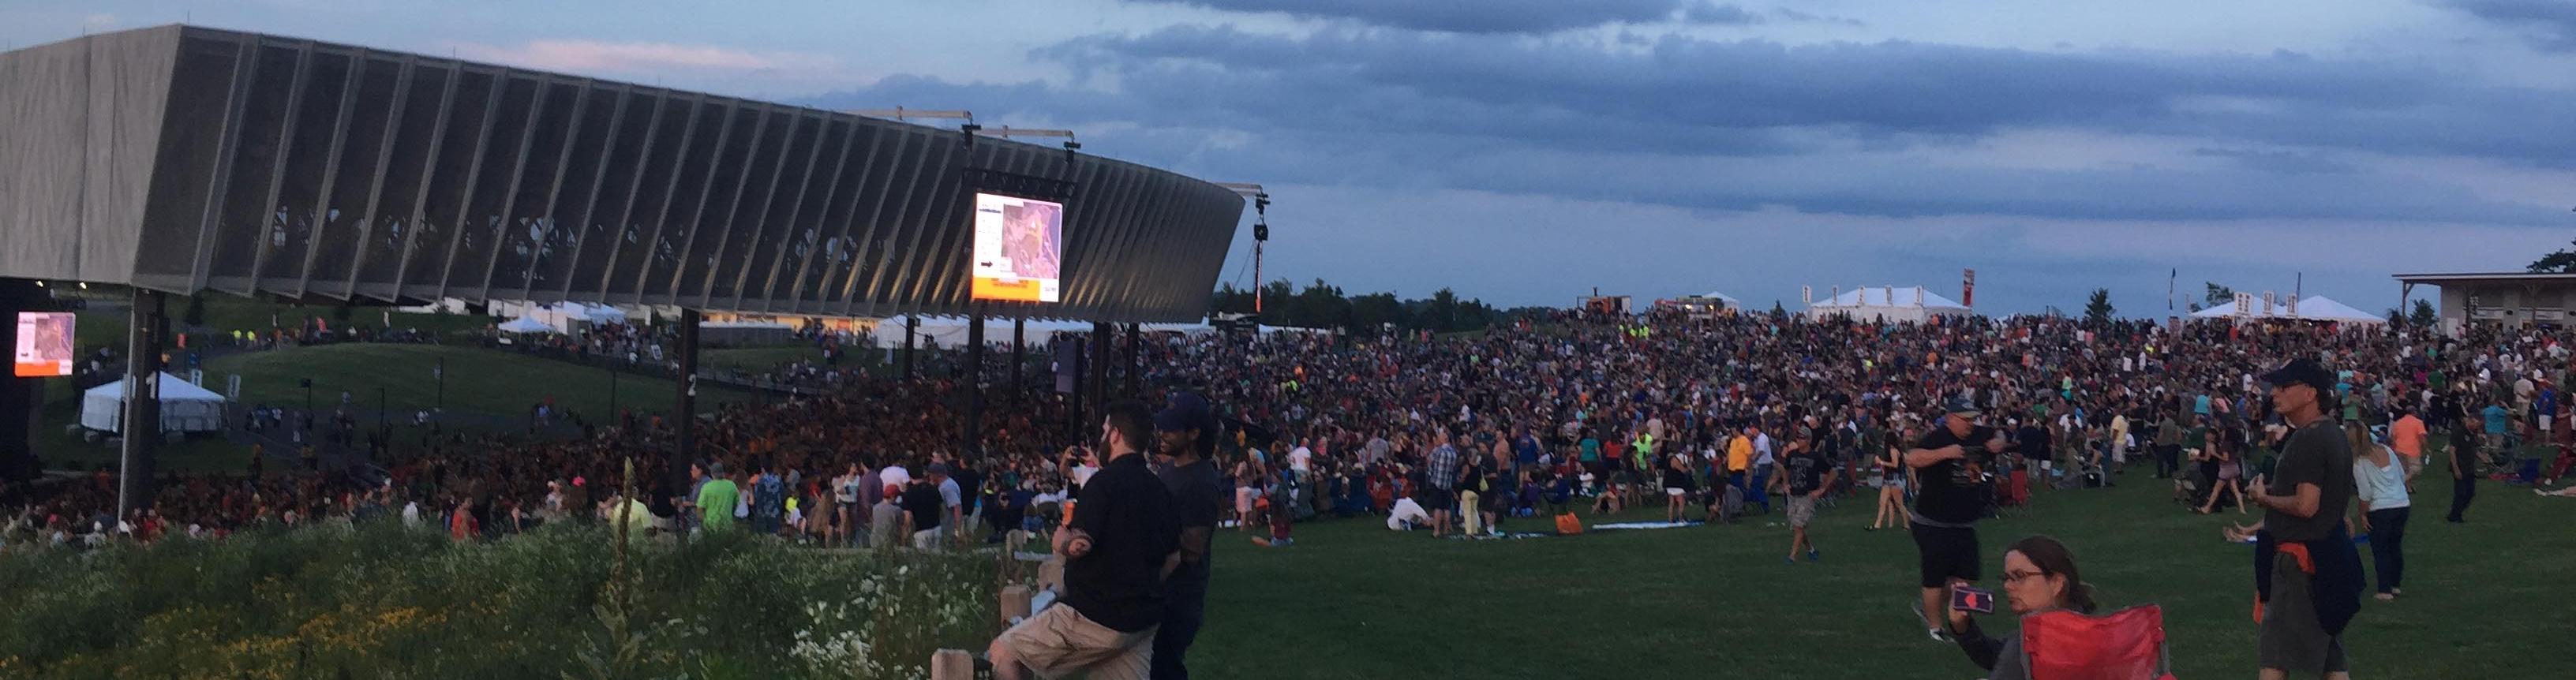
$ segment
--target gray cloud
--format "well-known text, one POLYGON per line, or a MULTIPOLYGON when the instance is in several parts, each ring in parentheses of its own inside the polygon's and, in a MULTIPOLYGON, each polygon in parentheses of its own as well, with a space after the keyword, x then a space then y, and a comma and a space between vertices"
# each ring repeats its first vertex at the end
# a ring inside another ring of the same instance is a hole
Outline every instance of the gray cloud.
POLYGON ((1831 24, 1856 27, 1867 25, 1863 21, 1847 17, 1811 14, 1783 7, 1772 10, 1771 15, 1786 21, 1831 24))
POLYGON ((2531 42, 2535 48, 2550 51, 2576 51, 2576 3, 2565 0, 2441 0, 2439 4, 2463 11, 2487 21, 2534 30, 2531 42))
POLYGON ((1735 6, 1692 0, 1501 0, 1400 2, 1388 0, 1130 0, 1136 2, 1176 4, 1239 12, 1274 12, 1302 18, 1355 21, 1363 24, 1413 30, 1474 34, 1539 34, 1619 23, 1640 23, 1675 20, 1707 24, 1747 24, 1760 22, 1762 17, 1735 6))
POLYGON ((2347 158, 2424 155, 2559 166, 2576 162, 2576 102, 2562 93, 2491 86, 2414 64, 2316 58, 2292 53, 2187 56, 2147 52, 2054 53, 1895 42, 1794 47, 1766 42, 1662 38, 1630 51, 1577 40, 1381 31, 1325 31, 1300 39, 1189 25, 1133 36, 1090 36, 1033 53, 1078 75, 1071 84, 959 84, 924 78, 891 78, 863 90, 819 98, 825 107, 927 102, 1104 129, 1083 134, 1095 150, 1215 176, 1276 182, 1468 189, 1723 210, 1784 207, 1804 212, 1886 216, 2013 215, 2062 219, 2185 220, 2270 219, 2393 220, 2564 225, 2561 211, 2489 199, 2459 183, 2363 168, 2347 158), (1989 140, 2018 130, 2058 130, 2109 136, 2145 134, 2207 141, 2173 161, 2036 169, 1972 160, 1989 140), (1251 152, 1219 144, 1241 139, 1251 152))

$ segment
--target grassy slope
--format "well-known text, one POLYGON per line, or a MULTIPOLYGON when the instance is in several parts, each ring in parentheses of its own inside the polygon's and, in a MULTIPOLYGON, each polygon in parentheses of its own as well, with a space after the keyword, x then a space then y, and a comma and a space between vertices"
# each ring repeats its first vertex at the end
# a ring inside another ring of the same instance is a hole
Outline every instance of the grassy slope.
MULTIPOLYGON (((431 369, 445 359, 445 405, 448 410, 511 416, 523 415, 529 407, 550 397, 556 405, 600 417, 611 413, 609 371, 492 350, 454 346, 378 344, 344 344, 232 355, 210 362, 207 381, 220 390, 225 375, 243 375, 242 403, 300 406, 306 396, 298 380, 312 377, 315 408, 328 409, 346 390, 359 411, 373 410, 381 386, 394 410, 429 408, 438 401, 438 382, 431 369)), ((673 396, 673 381, 626 375, 615 378, 617 407, 644 410, 668 410, 673 396)), ((702 411, 748 396, 741 392, 701 387, 699 402, 702 411)))
MULTIPOLYGON (((1864 500, 1819 512, 1818 529, 1826 551, 1822 564, 1782 565, 1788 537, 1776 514, 1728 527, 1619 532, 1517 541, 1433 541, 1423 533, 1397 534, 1368 519, 1301 524, 1296 547, 1272 551, 1250 546, 1240 532, 1221 535, 1209 625, 1195 648, 1193 670, 1208 678, 1557 677, 1981 678, 1954 645, 1929 642, 1913 621, 1915 550, 1903 531, 1863 532, 1872 509, 1864 500)), ((2419 480, 2409 538, 2408 598, 2393 604, 2368 602, 2347 637, 2356 667, 2372 678, 2537 678, 2563 675, 2556 631, 2576 630, 2576 534, 2562 527, 2576 500, 2536 497, 2525 487, 2482 482, 2466 526, 2442 523, 2451 489, 2438 470, 2419 480)), ((2187 515, 2167 499, 2169 488, 2135 467, 2118 489, 2042 493, 2031 512, 1981 525, 1988 588, 1996 587, 2002 546, 2024 535, 2046 533, 2068 541, 2110 607, 2152 602, 2163 606, 2180 677, 2248 677, 2255 668, 2249 549, 2219 540, 2220 523, 2240 518, 2187 515)), ((1517 520, 1510 528, 1541 531, 1537 520, 1517 520)), ((1661 520, 1660 507, 1627 518, 1661 520)))

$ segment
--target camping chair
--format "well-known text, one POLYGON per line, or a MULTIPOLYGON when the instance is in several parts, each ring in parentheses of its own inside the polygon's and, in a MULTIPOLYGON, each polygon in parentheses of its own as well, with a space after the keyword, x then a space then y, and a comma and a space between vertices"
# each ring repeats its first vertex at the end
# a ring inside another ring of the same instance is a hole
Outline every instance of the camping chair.
POLYGON ((2154 605, 2141 605, 2098 617, 2065 610, 2052 611, 2023 617, 2020 632, 2032 680, 2173 680, 2160 607, 2154 605))
POLYGON ((2016 508, 2027 508, 2030 497, 2030 475, 2028 471, 2016 468, 2003 475, 2003 483, 1997 487, 1997 503, 1999 507, 2016 508))

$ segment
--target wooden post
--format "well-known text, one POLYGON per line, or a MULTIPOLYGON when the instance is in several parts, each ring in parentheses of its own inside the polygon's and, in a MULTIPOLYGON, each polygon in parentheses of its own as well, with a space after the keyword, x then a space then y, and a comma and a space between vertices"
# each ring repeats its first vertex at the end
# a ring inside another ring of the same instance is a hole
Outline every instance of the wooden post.
POLYGON ((1013 584, 1003 588, 1000 593, 1000 610, 1003 626, 1009 626, 1031 615, 1032 591, 1025 585, 1013 584))
POLYGON ((935 652, 930 665, 930 679, 935 680, 974 680, 974 660, 967 651, 954 649, 942 649, 935 652))

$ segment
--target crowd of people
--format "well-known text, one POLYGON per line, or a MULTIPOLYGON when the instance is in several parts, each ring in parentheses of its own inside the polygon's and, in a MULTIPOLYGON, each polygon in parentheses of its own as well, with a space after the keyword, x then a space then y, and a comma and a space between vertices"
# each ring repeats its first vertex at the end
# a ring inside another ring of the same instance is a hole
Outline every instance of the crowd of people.
MULTIPOLYGON (((2178 506, 2198 513, 2254 510, 2298 425, 2276 411, 2264 374, 2286 357, 2330 367, 2326 416, 2352 427, 2370 525, 2394 553, 2402 542, 2405 499, 2436 437, 2447 441, 2455 495, 2447 520, 2462 522, 2483 473, 2555 479, 2569 470, 2576 429, 2557 389, 2568 377, 2569 336, 2541 330, 2478 328, 2457 339, 2422 330, 2360 325, 1952 317, 1918 325, 1758 314, 1613 316, 1561 311, 1466 335, 1359 338, 1326 333, 1152 334, 1130 349, 1144 370, 1119 390, 1155 403, 1169 392, 1203 394, 1214 415, 1207 463, 1220 473, 1222 521, 1271 546, 1289 546, 1294 523, 1317 516, 1376 516, 1438 536, 1495 535, 1516 520, 1661 506, 1668 521, 1727 520, 1746 510, 1781 511, 1794 530, 1788 559, 1822 559, 1806 526, 1820 500, 1878 494, 1878 526, 1905 526, 1925 550, 1925 612, 1954 584, 1976 578, 1972 522, 2052 489, 2117 484, 2125 467, 2172 479, 2178 506), (2558 455, 2525 459, 2526 444, 2553 444, 2558 455)), ((10 487, 8 545, 90 542, 386 516, 439 525, 465 539, 597 515, 613 501, 639 503, 672 533, 742 528, 822 545, 948 547, 1000 541, 1010 530, 1059 527, 1067 500, 1110 463, 1092 426, 1075 423, 1079 400, 1043 379, 1016 391, 1006 360, 970 373, 952 352, 909 378, 812 363, 793 367, 801 382, 830 388, 823 395, 728 406, 694 426, 694 462, 669 469, 677 422, 634 410, 567 440, 471 434, 420 422, 379 449, 381 474, 276 468, 247 474, 166 475, 152 508, 118 519, 110 475, 10 487), (969 391, 984 391, 980 439, 962 438, 969 391), (617 498, 621 462, 635 459, 640 499, 617 498)), ((564 350, 652 360, 659 335, 582 336, 564 350)), ((2401 595, 2398 562, 2382 562, 2382 597, 2401 595)), ((1956 632, 1926 615, 1936 637, 1956 632)))

